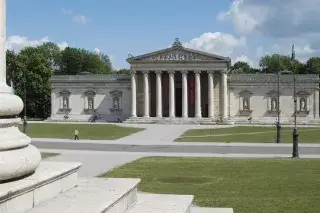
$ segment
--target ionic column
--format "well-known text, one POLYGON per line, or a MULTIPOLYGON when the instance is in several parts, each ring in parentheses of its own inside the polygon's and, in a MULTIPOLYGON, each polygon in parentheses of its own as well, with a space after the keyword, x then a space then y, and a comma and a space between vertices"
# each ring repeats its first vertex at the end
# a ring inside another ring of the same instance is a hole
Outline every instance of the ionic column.
POLYGON ((189 72, 185 71, 182 71, 182 116, 183 118, 187 118, 188 116, 188 91, 187 87, 188 89, 187 80, 187 73, 189 72))
POLYGON ((214 96, 213 98, 214 94, 213 91, 214 85, 214 81, 213 72, 208 71, 208 116, 209 118, 213 118, 214 112, 213 102, 214 96))
POLYGON ((144 117, 149 117, 149 75, 148 77, 149 71, 143 71, 144 85, 144 117))
POLYGON ((174 75, 174 71, 170 71, 168 72, 169 74, 169 117, 174 118, 175 116, 175 92, 174 75))
POLYGON ((195 71, 195 83, 196 89, 195 94, 196 98, 195 103, 195 117, 200 118, 201 116, 201 86, 200 75, 200 71, 195 71))
POLYGON ((156 114, 158 118, 162 117, 162 84, 161 80, 162 72, 160 71, 156 71, 156 114))
POLYGON ((224 119, 228 118, 228 101, 227 84, 227 71, 225 70, 226 71, 221 71, 221 82, 222 98, 222 118, 224 119))
POLYGON ((136 71, 132 71, 131 74, 131 90, 132 94, 131 107, 131 117, 137 117, 136 110, 136 71))

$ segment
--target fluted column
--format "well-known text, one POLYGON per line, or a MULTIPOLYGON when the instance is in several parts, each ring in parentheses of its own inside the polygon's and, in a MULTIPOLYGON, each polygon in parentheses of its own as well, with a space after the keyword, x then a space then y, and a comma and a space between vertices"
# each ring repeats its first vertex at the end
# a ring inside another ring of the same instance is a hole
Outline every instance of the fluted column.
POLYGON ((188 89, 187 80, 187 73, 189 72, 185 71, 182 71, 182 116, 183 118, 187 118, 188 116, 188 91, 187 87, 188 89))
POLYGON ((201 116, 201 84, 200 75, 200 71, 195 71, 195 83, 196 89, 195 94, 196 98, 195 103, 195 117, 200 118, 201 116))
POLYGON ((131 107, 131 117, 137 117, 136 110, 136 71, 132 71, 131 74, 131 90, 132 94, 131 107))
POLYGON ((227 71, 225 70, 223 71, 221 71, 221 82, 222 98, 222 118, 224 119, 228 118, 228 100, 227 83, 227 71))
POLYGON ((162 117, 162 81, 161 76, 162 78, 162 72, 160 71, 156 71, 156 116, 158 117, 162 117))
POLYGON ((149 71, 143 71, 144 85, 144 117, 149 117, 149 104, 150 106, 149 99, 149 71))
POLYGON ((213 91, 214 85, 214 80, 213 73, 212 71, 208 71, 208 116, 209 118, 213 118, 214 114, 214 109, 213 105, 214 101, 213 103, 214 95, 213 91))
POLYGON ((176 72, 172 71, 167 72, 169 73, 169 117, 174 118, 175 116, 175 90, 174 77, 174 73, 176 72))

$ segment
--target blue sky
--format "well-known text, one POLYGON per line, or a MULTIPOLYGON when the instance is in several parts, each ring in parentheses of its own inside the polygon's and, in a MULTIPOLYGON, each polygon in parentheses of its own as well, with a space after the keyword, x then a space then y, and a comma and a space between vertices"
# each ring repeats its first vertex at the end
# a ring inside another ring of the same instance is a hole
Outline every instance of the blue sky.
MULTIPOLYGON (((258 0, 238 0, 234 1, 228 0, 201 0, 197 1, 191 0, 176 0, 172 1, 166 0, 159 1, 149 0, 139 0, 135 1, 123 0, 103 0, 98 1, 78 0, 56 0, 52 1, 46 0, 7 0, 7 38, 13 37, 9 43, 13 49, 18 49, 28 45, 34 45, 46 39, 58 43, 66 42, 69 46, 80 47, 92 50, 97 48, 102 52, 111 56, 115 68, 129 67, 125 61, 128 54, 138 55, 166 47, 172 43, 176 36, 189 47, 231 57, 234 61, 243 60, 256 65, 260 55, 276 51, 285 53, 290 50, 289 42, 283 47, 285 37, 279 38, 272 34, 261 30, 257 34, 255 29, 261 29, 265 22, 256 23, 262 13, 250 12, 252 5, 258 8, 271 7, 274 0, 269 0, 271 4, 257 5, 258 0)), ((298 48, 315 53, 311 45, 300 41, 298 48)), ((265 14, 264 20, 271 17, 265 14)))

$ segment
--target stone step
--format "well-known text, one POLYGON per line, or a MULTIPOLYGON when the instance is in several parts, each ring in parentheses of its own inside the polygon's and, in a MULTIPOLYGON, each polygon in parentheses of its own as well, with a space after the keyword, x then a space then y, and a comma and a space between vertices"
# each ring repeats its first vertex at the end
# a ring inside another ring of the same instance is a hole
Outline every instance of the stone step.
POLYGON ((18 180, 0 184, 0 213, 22 213, 27 211, 31 209, 35 206, 47 201, 53 198, 66 191, 75 187, 77 182, 78 177, 77 174, 80 167, 82 163, 62 162, 50 162, 42 161, 39 166, 33 174, 23 179, 18 180))
POLYGON ((28 213, 108 213, 124 213, 137 202, 137 187, 140 181, 139 179, 110 178, 105 179, 103 178, 81 178, 78 182, 78 186, 64 193, 53 199, 39 205, 27 212, 28 213))
POLYGON ((233 209, 231 208, 209 208, 195 207, 191 207, 191 212, 189 213, 234 213, 233 209))
POLYGON ((190 213, 190 207, 193 199, 193 195, 175 195, 153 194, 142 194, 138 193, 138 199, 136 203, 127 213, 190 213))

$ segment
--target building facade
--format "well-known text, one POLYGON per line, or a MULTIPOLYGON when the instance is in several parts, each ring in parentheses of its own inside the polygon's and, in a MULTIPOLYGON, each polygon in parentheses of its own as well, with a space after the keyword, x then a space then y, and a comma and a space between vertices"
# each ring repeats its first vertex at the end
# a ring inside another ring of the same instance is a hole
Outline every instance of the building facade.
POLYGON ((229 58, 185 48, 177 38, 172 47, 135 57, 130 54, 127 61, 130 65, 131 75, 92 75, 52 76, 52 113, 50 120, 90 121, 97 120, 109 122, 122 121, 134 123, 188 123, 192 124, 237 123, 273 123, 279 114, 282 122, 292 123, 294 115, 294 84, 296 89, 298 123, 317 123, 319 119, 319 77, 315 75, 296 75, 296 84, 292 75, 260 74, 229 74, 231 63, 229 58))

